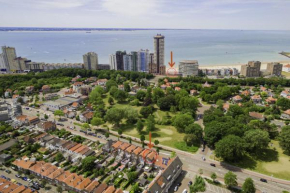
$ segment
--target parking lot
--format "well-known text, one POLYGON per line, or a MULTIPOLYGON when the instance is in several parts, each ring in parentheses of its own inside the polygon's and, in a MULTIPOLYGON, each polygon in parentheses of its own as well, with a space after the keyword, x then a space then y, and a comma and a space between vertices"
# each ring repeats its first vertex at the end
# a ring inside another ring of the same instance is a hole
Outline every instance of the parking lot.
MULTIPOLYGON (((11 168, 3 167, 5 169, 0 171, 2 177, 2 175, 4 176, 9 179, 10 179, 11 183, 13 180, 14 182, 15 183, 19 185, 21 184, 30 188, 30 186, 33 184, 29 182, 22 179, 23 178, 18 178, 14 175, 18 175, 17 171, 15 171, 11 168), (6 173, 8 172, 4 171, 8 169, 10 171, 12 172, 10 173, 6 173)), ((45 190, 44 188, 40 188, 40 190, 37 190, 37 192, 42 193, 46 193, 57 192, 55 186, 49 184, 45 185, 51 187, 51 189, 49 190, 45 190)), ((35 177, 32 181, 41 183, 40 182, 40 180, 39 180, 36 178, 35 177)), ((22 174, 22 177, 26 176, 28 178, 26 175, 22 174)))

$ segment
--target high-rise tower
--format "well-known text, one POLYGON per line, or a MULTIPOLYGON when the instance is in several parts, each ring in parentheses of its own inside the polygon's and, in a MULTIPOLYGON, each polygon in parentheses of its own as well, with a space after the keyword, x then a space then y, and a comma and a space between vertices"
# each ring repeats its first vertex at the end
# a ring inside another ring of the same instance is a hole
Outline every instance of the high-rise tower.
POLYGON ((97 70, 98 68, 98 55, 96 53, 92 52, 88 52, 87 54, 83 55, 84 68, 88 70, 97 70))
POLYGON ((165 49, 164 45, 165 41, 164 42, 165 37, 160 34, 156 34, 158 35, 154 36, 154 62, 157 66, 157 70, 158 72, 156 73, 159 73, 159 67, 163 65, 164 65, 164 49, 165 49))

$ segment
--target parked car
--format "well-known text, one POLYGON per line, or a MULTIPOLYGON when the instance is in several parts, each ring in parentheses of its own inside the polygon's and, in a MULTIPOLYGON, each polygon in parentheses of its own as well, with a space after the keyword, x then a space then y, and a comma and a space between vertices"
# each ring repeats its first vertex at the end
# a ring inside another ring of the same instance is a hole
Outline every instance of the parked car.
POLYGON ((10 174, 12 172, 9 170, 5 170, 6 173, 10 174))
POLYGON ((267 183, 267 180, 263 178, 261 178, 260 181, 263 182, 267 183))
POLYGON ((193 184, 192 181, 189 181, 188 186, 191 186, 193 184))
POLYGON ((174 191, 175 192, 177 192, 179 187, 180 186, 175 186, 174 191))
POLYGON ((181 192, 183 193, 187 193, 187 190, 185 189, 181 192))
POLYGON ((65 125, 61 123, 57 123, 57 125, 62 126, 63 126, 65 125))
POLYGON ((16 173, 15 177, 20 178, 21 178, 21 176, 17 174, 16 173))
POLYGON ((216 167, 216 164, 212 163, 210 163, 211 166, 216 167))
POLYGON ((23 177, 21 178, 25 181, 27 181, 28 178, 27 177, 23 177))
POLYGON ((176 185, 180 187, 182 184, 181 182, 180 182, 176 185))

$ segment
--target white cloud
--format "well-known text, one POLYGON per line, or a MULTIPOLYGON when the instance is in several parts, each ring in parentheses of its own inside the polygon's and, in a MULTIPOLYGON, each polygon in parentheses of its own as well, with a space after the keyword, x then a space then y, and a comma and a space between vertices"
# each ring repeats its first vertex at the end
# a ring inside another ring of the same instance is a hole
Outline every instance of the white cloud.
POLYGON ((157 0, 103 0, 102 5, 103 8, 108 11, 112 13, 120 14, 124 15, 135 16, 150 14, 153 12, 155 12, 155 8, 156 10, 158 4, 157 0))

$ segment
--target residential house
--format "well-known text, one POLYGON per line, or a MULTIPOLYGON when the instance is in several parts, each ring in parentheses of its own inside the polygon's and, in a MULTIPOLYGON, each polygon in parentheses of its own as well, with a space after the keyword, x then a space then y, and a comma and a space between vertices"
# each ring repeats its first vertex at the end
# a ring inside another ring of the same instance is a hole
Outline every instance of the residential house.
POLYGON ((78 102, 73 102, 71 106, 71 108, 77 110, 75 109, 79 109, 77 108, 80 106, 78 102))
POLYGON ((139 85, 135 85, 131 87, 131 91, 136 92, 137 93, 140 89, 141 91, 141 87, 137 86, 139 85))
POLYGON ((211 87, 210 83, 209 85, 207 81, 206 80, 205 84, 202 85, 202 87, 211 87))
POLYGON ((180 91, 182 89, 179 87, 175 87, 175 91, 180 91))
POLYGON ((30 125, 35 125, 40 122, 39 118, 36 116, 31 116, 33 117, 29 117, 27 118, 30 125))
POLYGON ((15 95, 12 96, 12 100, 15 104, 17 102, 19 98, 23 98, 20 96, 15 94, 15 95))
POLYGON ((44 121, 46 122, 41 122, 37 124, 38 128, 39 128, 46 132, 53 131, 56 129, 56 124, 54 122, 50 121, 44 121))
POLYGON ((82 82, 75 82, 73 85, 73 91, 77 92, 78 88, 79 88, 85 84, 82 82))
POLYGON ((168 85, 164 84, 160 86, 161 89, 166 90, 167 86, 168 85))
POLYGON ((249 116, 255 119, 262 121, 266 120, 265 119, 263 114, 256 112, 249 112, 249 116))
POLYGON ((223 110, 225 113, 229 110, 230 106, 230 104, 228 103, 224 103, 223 106, 223 110))
POLYGON ((261 99, 260 95, 255 95, 251 97, 251 100, 256 104, 263 102, 262 101, 262 97, 261 99))
POLYGON ((290 72, 290 64, 285 64, 287 65, 284 65, 282 70, 285 72, 290 72))
POLYGON ((64 95, 67 96, 72 95, 76 92, 72 89, 74 88, 72 88, 68 89, 67 91, 65 91, 64 95))
POLYGON ((50 92, 51 87, 48 85, 43 85, 42 87, 42 91, 43 93, 47 93, 50 92))
POLYGON ((233 103, 237 104, 238 103, 242 102, 242 97, 238 95, 234 96, 232 99, 233 103))
POLYGON ((290 95, 288 90, 285 90, 281 92, 280 95, 281 96, 285 98, 286 98, 290 95))
POLYGON ((49 93, 51 94, 46 94, 44 95, 44 99, 47 100, 57 99, 59 96, 57 93, 49 93))
POLYGON ((281 114, 281 118, 284 119, 290 119, 290 109, 289 109, 285 111, 281 114))
POLYGON ((12 97, 12 90, 11 89, 7 89, 4 94, 5 98, 9 98, 12 97))
POLYGON ((65 108, 63 111, 64 112, 64 116, 67 118, 74 119, 72 118, 76 117, 76 114, 78 114, 74 111, 70 109, 65 108))
POLYGON ((97 80, 97 85, 100 86, 105 86, 107 81, 109 80, 106 79, 101 79, 97 80))
POLYGON ((241 92, 241 95, 248 96, 251 94, 249 90, 245 90, 241 92))
POLYGON ((191 90, 190 91, 190 95, 195 96, 198 94, 198 91, 194 89, 193 89, 191 90))
POLYGON ((34 86, 29 86, 25 88, 25 92, 28 94, 31 94, 34 90, 34 86))
POLYGON ((19 115, 21 116, 17 116, 16 119, 20 124, 21 125, 29 125, 28 118, 27 120, 27 115, 19 115))
POLYGON ((86 123, 90 121, 93 117, 94 116, 94 112, 86 111, 85 112, 79 115, 80 121, 82 122, 86 122, 86 123))
POLYGON ((118 85, 118 89, 124 91, 124 85, 118 85))
POLYGON ((97 81, 97 77, 89 77, 91 78, 87 78, 86 81, 86 82, 91 83, 97 81))
POLYGON ((272 97, 268 97, 266 100, 267 103, 270 104, 275 104, 277 100, 278 99, 276 99, 271 96, 272 97))

